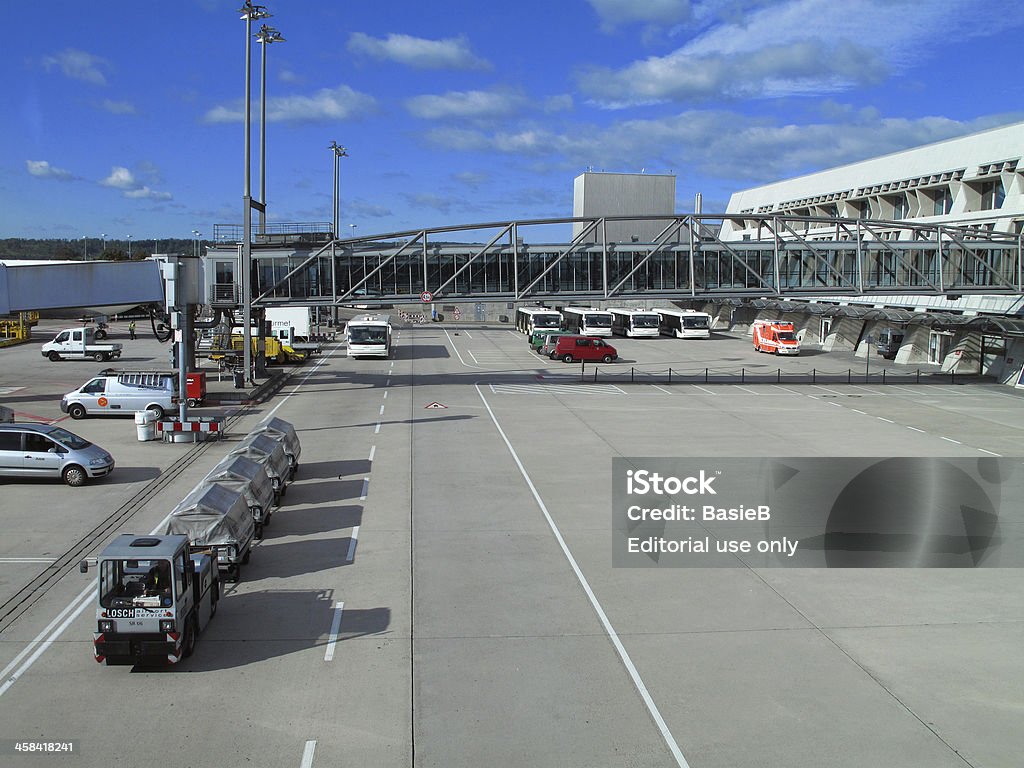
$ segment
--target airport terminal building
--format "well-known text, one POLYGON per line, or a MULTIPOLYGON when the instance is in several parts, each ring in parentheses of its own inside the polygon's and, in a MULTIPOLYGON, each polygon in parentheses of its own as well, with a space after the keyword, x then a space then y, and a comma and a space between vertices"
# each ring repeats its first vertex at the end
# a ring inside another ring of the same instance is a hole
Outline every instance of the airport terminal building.
MULTIPOLYGON (((1017 123, 739 191, 731 196, 720 235, 723 241, 761 240, 763 216, 777 215, 877 220, 957 227, 960 238, 973 233, 1000 232, 1019 237, 1024 229, 1024 123, 1017 123)), ((869 296, 807 298, 799 300, 754 302, 759 315, 779 316, 797 323, 807 340, 825 349, 852 347, 861 355, 869 354, 871 340, 888 327, 906 332, 896 362, 930 363, 948 369, 976 368, 1007 383, 1019 383, 1024 355, 1024 299, 1019 296, 927 296, 874 294, 869 296)), ((835 239, 837 231, 820 220, 806 223, 799 236, 807 241, 835 239)), ((908 228, 890 231, 893 239, 908 235, 908 228)), ((736 309, 717 305, 717 312, 735 315, 736 309)))

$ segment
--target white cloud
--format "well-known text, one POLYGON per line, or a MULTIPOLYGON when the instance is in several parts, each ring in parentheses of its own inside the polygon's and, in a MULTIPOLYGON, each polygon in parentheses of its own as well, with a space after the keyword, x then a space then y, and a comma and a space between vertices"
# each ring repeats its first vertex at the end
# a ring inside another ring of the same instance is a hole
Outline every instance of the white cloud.
POLYGON ((45 160, 38 161, 26 160, 26 167, 29 174, 39 178, 47 178, 62 181, 69 181, 77 179, 70 171, 52 166, 45 160))
POLYGON ((421 95, 406 100, 405 105, 408 112, 414 116, 426 119, 466 118, 489 118, 506 117, 515 113, 528 104, 522 93, 475 91, 451 92, 439 95, 421 95))
POLYGON ((357 32, 350 35, 347 47, 351 52, 366 55, 376 59, 392 61, 420 69, 478 70, 492 68, 489 62, 473 54, 465 38, 461 37, 433 40, 392 33, 384 39, 377 39, 363 33, 357 32))
MULTIPOLYGON (((300 123, 357 119, 377 110, 377 102, 373 97, 356 91, 344 85, 331 89, 323 89, 307 96, 298 95, 268 99, 267 122, 293 122, 300 123)), ((207 123, 243 122, 244 116, 244 102, 239 101, 215 107, 207 112, 203 119, 207 123)), ((254 112, 252 120, 258 120, 258 115, 254 112)))
POLYGON ((434 130, 425 135, 429 142, 451 150, 467 152, 497 152, 519 158, 546 159, 564 169, 592 166, 600 168, 650 168, 677 169, 727 181, 745 180, 762 183, 856 161, 1005 124, 1019 118, 1002 114, 965 122, 942 117, 925 117, 917 119, 883 118, 870 109, 851 114, 849 121, 802 125, 781 124, 728 111, 688 111, 660 119, 623 121, 606 128, 581 123, 559 132, 529 127, 514 131, 434 130))
POLYGON ((99 182, 102 185, 124 190, 136 189, 139 185, 133 174, 128 168, 115 166, 107 178, 99 182))
POLYGON ((152 190, 147 185, 139 188, 125 191, 122 195, 127 198, 134 199, 167 200, 174 199, 171 193, 152 190))
MULTIPOLYGON (((97 183, 120 190, 123 197, 131 199, 169 200, 173 198, 171 193, 154 190, 138 180, 131 170, 122 166, 113 166, 109 176, 97 183)), ((155 180, 159 178, 159 170, 151 163, 145 162, 140 165, 140 170, 145 177, 155 180)))
POLYGON ((860 85, 873 84, 906 67, 920 64, 924 55, 940 55, 942 40, 985 33, 1005 18, 1018 17, 1010 0, 931 0, 926 4, 915 0, 866 0, 856 3, 837 3, 830 0, 787 0, 762 7, 747 0, 738 4, 713 0, 695 8, 695 17, 712 25, 673 53, 637 61, 619 69, 592 67, 577 75, 581 89, 603 105, 615 107, 665 101, 700 101, 724 97, 733 98, 832 93, 860 85))
POLYGON ((104 70, 109 70, 110 66, 107 60, 80 50, 69 48, 57 54, 45 57, 42 64, 48 72, 57 68, 67 77, 98 85, 107 85, 104 70))
POLYGON ((125 101, 115 101, 107 99, 101 103, 101 108, 106 111, 116 115, 135 115, 137 112, 136 108, 132 103, 125 101))
POLYGON ((637 22, 671 24, 684 20, 690 15, 690 0, 587 0, 601 19, 606 30, 620 24, 637 22))

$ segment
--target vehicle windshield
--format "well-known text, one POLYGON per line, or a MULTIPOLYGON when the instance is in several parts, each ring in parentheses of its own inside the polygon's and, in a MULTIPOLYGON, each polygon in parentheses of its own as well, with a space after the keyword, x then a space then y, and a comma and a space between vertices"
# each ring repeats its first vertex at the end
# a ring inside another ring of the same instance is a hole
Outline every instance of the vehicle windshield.
POLYGON ((778 331, 778 339, 785 341, 795 341, 796 339, 794 332, 790 331, 778 331))
POLYGON ((636 328, 655 328, 659 326, 659 317, 656 315, 638 315, 633 317, 633 326, 636 328))
POLYGON ((55 428, 47 434, 51 439, 72 450, 80 450, 88 447, 93 444, 75 434, 61 428, 55 428))
POLYGON ((611 328, 612 324, 612 318, 610 315, 602 314, 589 314, 585 316, 585 322, 588 326, 602 328, 611 328))
POLYGON ((559 328, 561 320, 558 315, 540 315, 534 316, 533 323, 535 328, 559 328))
POLYGON ((157 559, 150 560, 136 559, 112 559, 102 561, 100 568, 100 586, 99 590, 100 604, 105 608, 153 607, 169 606, 172 602, 171 566, 169 560, 157 559))
POLYGON ((350 327, 349 332, 349 343, 356 344, 385 344, 387 335, 386 329, 382 327, 350 327))

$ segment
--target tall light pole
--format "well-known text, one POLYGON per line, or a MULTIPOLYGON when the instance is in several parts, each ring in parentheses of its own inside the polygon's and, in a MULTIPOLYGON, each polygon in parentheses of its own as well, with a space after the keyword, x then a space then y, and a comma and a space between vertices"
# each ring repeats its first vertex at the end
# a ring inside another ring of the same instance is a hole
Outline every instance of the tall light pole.
POLYGON ((245 380, 252 384, 253 380, 252 362, 251 336, 252 305, 251 263, 252 221, 251 212, 253 205, 251 194, 251 59, 252 21, 272 17, 265 7, 254 4, 249 0, 245 0, 243 7, 239 9, 241 20, 245 21, 245 56, 244 143, 243 228, 243 240, 240 252, 239 280, 241 284, 241 300, 243 312, 243 363, 245 380))
MULTIPOLYGON (((256 35, 256 39, 261 45, 261 92, 260 101, 261 105, 260 126, 260 194, 259 201, 265 206, 267 201, 266 194, 266 76, 267 46, 272 43, 286 41, 276 29, 264 24, 256 35)), ((260 220, 260 232, 264 233, 265 223, 265 211, 261 211, 260 220)))
POLYGON ((84 244, 84 255, 83 260, 88 262, 88 236, 84 236, 81 238, 84 244))
POLYGON ((131 235, 127 235, 128 249, 128 259, 131 260, 131 235))
POLYGON ((101 258, 105 252, 105 236, 106 238, 105 232, 101 234, 102 243, 101 258))
POLYGON ((193 257, 197 257, 197 239, 200 233, 196 229, 191 231, 193 242, 193 249, 192 253, 193 257))
MULTIPOLYGON (((333 139, 328 148, 332 150, 334 160, 333 195, 332 251, 331 271, 332 287, 332 297, 335 313, 337 308, 336 256, 334 246, 339 236, 339 194, 338 187, 340 158, 348 156, 345 147, 338 145, 333 139)), ((347 287, 352 288, 350 283, 347 287)))

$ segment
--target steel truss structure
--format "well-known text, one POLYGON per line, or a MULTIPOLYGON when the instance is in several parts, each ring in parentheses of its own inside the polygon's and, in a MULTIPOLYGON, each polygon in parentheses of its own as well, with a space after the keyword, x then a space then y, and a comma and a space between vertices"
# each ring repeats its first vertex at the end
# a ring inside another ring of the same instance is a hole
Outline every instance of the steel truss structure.
MULTIPOLYGON (((725 214, 543 219, 449 226, 343 239, 309 226, 268 224, 251 247, 254 305, 302 304, 327 306, 362 301, 398 304, 421 302, 427 293, 432 300, 517 301, 564 299, 599 301, 656 297, 712 300, 716 298, 814 295, 919 294, 1015 294, 1024 292, 1021 236, 952 226, 930 226, 903 221, 765 216, 759 221, 759 240, 727 241, 718 237, 725 214), (652 243, 610 242, 605 235, 608 222, 656 221, 664 226, 652 243), (558 243, 576 224, 578 235, 558 243)), ((233 236, 238 227, 219 226, 215 235, 219 244, 211 253, 242 250, 233 236)))

